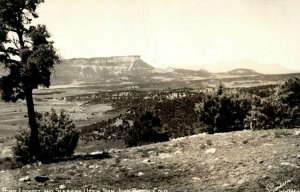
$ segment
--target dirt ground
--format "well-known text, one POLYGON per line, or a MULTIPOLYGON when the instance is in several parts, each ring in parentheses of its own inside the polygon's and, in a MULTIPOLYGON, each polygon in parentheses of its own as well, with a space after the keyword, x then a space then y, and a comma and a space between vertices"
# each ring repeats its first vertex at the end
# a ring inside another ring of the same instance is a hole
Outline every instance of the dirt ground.
POLYGON ((58 192, 65 192, 140 191, 253 191, 300 191, 300 129, 275 129, 271 130, 253 131, 248 130, 237 132, 213 134, 214 135, 202 134, 178 139, 167 142, 148 145, 133 148, 110 150, 111 157, 100 160, 76 160, 57 163, 29 165, 13 170, 3 170, 0 174, 0 188, 1 192, 38 192, 44 192, 44 190, 52 190, 58 192), (46 176, 50 179, 42 184, 35 181, 35 176, 46 176), (7 191, 9 190, 21 190, 19 191, 7 191))

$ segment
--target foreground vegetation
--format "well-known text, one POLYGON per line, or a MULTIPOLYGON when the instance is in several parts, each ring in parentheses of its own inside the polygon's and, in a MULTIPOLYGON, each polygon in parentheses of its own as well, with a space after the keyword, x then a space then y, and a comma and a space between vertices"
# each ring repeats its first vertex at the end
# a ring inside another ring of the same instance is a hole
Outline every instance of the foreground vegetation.
MULTIPOLYGON (((173 90, 166 91, 173 96, 160 92, 160 96, 155 95, 145 98, 145 94, 137 94, 126 102, 122 100, 117 100, 113 103, 114 107, 126 112, 114 118, 85 126, 78 129, 65 111, 62 111, 58 114, 53 110, 37 116, 37 121, 39 129, 39 138, 41 147, 41 153, 43 158, 38 161, 47 162, 66 156, 72 156, 79 140, 79 138, 85 142, 96 141, 123 141, 124 145, 118 147, 130 147, 165 141, 176 138, 193 135, 205 132, 210 133, 237 131, 245 129, 251 129, 290 128, 299 126, 299 119, 300 115, 299 104, 299 87, 300 83, 298 78, 287 80, 284 84, 277 86, 272 86, 262 89, 258 87, 247 89, 230 89, 225 87, 221 82, 216 89, 206 92, 196 92, 190 89, 184 89, 180 90, 180 94, 173 90), (256 88, 258 94, 254 91, 256 88)), ((14 150, 15 154, 14 161, 21 163, 30 163, 36 161, 30 149, 30 130, 22 128, 16 136, 17 144, 14 150)), ((4 164, 11 161, 11 158, 1 159, 4 164)), ((16 167, 15 162, 11 166, 16 167)), ((95 97, 93 97, 93 102, 95 102, 95 97)))
MULTIPOLYGON (((246 129, 255 129, 286 128, 300 126, 300 98, 299 94, 300 86, 300 81, 298 77, 287 81, 284 84, 275 86, 273 85, 261 87, 252 87, 248 89, 227 89, 222 83, 214 90, 208 93, 186 94, 182 97, 177 97, 170 99, 157 100, 140 98, 133 99, 126 102, 121 101, 114 103, 115 107, 123 108, 127 108, 127 113, 123 114, 118 117, 83 127, 82 132, 82 139, 87 141, 94 140, 116 140, 123 139, 127 142, 127 146, 133 146, 126 141, 135 140, 144 140, 141 138, 134 138, 132 130, 142 135, 144 130, 149 129, 147 124, 155 121, 159 121, 159 126, 153 125, 157 138, 152 138, 153 142, 167 140, 160 138, 162 134, 171 138, 176 138, 204 132, 213 133, 235 131, 246 129), (137 123, 144 119, 142 123, 137 123), (143 117, 148 116, 148 119, 143 117)), ((143 144, 143 141, 137 141, 136 145, 143 144)))

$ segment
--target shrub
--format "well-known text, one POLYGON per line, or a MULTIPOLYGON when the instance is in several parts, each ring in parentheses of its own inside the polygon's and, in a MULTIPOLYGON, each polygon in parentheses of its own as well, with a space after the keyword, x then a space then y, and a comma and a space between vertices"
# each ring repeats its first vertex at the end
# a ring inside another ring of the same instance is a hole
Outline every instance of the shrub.
POLYGON ((125 142, 128 147, 137 146, 144 144, 154 143, 166 141, 170 140, 166 132, 162 132, 160 118, 154 116, 152 112, 147 111, 139 117, 134 121, 133 126, 129 126, 129 124, 125 124, 127 125, 127 129, 125 135, 125 142))
POLYGON ((288 114, 292 120, 290 122, 290 126, 299 126, 300 124, 300 79, 296 77, 286 81, 280 88, 278 92, 278 96, 280 101, 285 105, 288 107, 289 114, 288 114))
POLYGON ((289 79, 282 85, 280 87, 278 91, 278 95, 281 102, 287 104, 291 107, 294 108, 292 107, 300 106, 300 79, 296 77, 296 78, 289 79))
POLYGON ((253 130, 258 129, 268 129, 273 128, 280 125, 281 119, 282 121, 282 116, 278 116, 280 112, 278 111, 280 111, 279 107, 280 103, 275 102, 269 98, 265 98, 254 104, 245 121, 246 126, 253 130))
POLYGON ((296 109, 298 108, 292 108, 288 106, 288 105, 284 103, 275 96, 271 96, 271 97, 259 99, 253 102, 251 111, 250 111, 245 120, 246 126, 254 130, 256 129, 260 129, 283 128, 287 128, 293 126, 293 123, 296 118, 297 111, 296 109))
POLYGON ((199 114, 200 121, 207 125, 207 132, 211 133, 220 132, 224 132, 244 129, 244 121, 247 115, 251 108, 251 104, 250 100, 247 96, 228 93, 224 94, 218 95, 220 94, 209 95, 200 103, 196 104, 196 110, 199 114))
POLYGON ((253 100, 252 106, 253 105, 252 109, 247 117, 246 122, 247 126, 253 129, 259 129, 282 128, 287 128, 299 125, 300 123, 300 107, 299 109, 300 101, 300 78, 294 78, 288 80, 278 88, 274 95, 270 96, 266 98, 261 98, 257 97, 258 99, 253 100))
MULTIPOLYGON (((71 156, 73 154, 78 142, 80 130, 76 128, 73 122, 69 117, 69 115, 62 109, 58 115, 55 110, 51 108, 51 111, 43 114, 37 113, 37 121, 39 133, 39 139, 41 150, 40 159, 38 160, 44 161, 48 161, 53 159, 59 157, 71 156)), ((14 151, 17 161, 20 161, 24 163, 29 163, 34 161, 33 156, 30 151, 29 147, 30 135, 30 128, 21 128, 16 135, 17 142, 14 151)))

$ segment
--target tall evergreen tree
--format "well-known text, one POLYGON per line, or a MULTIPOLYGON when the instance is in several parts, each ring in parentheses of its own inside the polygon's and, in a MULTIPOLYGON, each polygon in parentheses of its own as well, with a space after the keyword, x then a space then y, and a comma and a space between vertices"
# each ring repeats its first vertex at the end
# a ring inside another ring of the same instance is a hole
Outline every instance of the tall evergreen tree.
POLYGON ((44 25, 39 25, 35 26, 31 24, 33 19, 37 18, 36 8, 39 4, 45 2, 42 0, 0 0, 0 64, 2 64, 9 70, 8 75, 2 77, 0 84, 2 99, 7 102, 15 102, 19 99, 26 100, 28 112, 29 125, 31 129, 30 149, 35 156, 39 158, 40 147, 38 137, 38 129, 36 121, 34 105, 32 94, 33 89, 37 89, 39 85, 46 87, 50 87, 50 77, 55 64, 59 62, 59 58, 53 46, 53 42, 49 41, 50 35, 44 25))

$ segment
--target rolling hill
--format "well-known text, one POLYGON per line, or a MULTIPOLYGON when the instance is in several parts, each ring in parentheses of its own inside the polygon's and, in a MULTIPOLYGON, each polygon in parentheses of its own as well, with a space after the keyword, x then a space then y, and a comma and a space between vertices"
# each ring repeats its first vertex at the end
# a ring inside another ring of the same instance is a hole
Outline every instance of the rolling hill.
POLYGON ((246 76, 259 75, 261 74, 251 69, 238 68, 227 72, 227 74, 231 75, 246 76))

